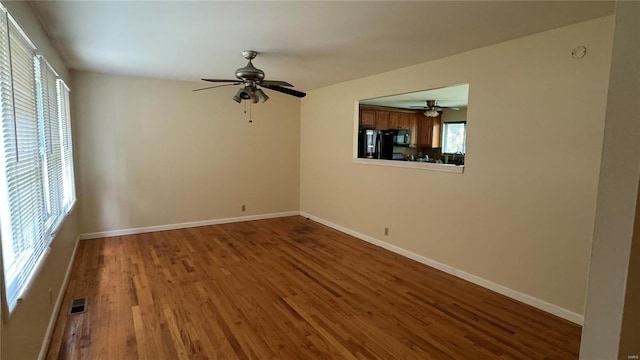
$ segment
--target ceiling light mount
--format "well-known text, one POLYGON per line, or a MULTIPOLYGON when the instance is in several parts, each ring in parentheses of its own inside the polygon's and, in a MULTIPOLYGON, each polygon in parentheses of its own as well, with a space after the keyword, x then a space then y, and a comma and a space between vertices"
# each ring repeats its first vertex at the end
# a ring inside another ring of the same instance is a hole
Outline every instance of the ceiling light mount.
POLYGON ((253 50, 245 50, 241 52, 243 53, 242 54, 245 59, 250 60, 254 59, 258 54, 258 52, 253 50))

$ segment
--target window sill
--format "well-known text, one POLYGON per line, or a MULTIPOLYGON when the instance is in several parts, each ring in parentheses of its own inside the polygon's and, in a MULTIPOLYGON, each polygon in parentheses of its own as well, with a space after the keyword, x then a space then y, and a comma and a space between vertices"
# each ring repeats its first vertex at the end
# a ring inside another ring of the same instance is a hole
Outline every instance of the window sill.
POLYGON ((356 158, 352 158, 352 163, 358 164, 382 166, 403 168, 407 168, 445 172, 462 174, 464 171, 464 165, 440 164, 436 163, 420 162, 411 161, 389 160, 370 159, 356 158))

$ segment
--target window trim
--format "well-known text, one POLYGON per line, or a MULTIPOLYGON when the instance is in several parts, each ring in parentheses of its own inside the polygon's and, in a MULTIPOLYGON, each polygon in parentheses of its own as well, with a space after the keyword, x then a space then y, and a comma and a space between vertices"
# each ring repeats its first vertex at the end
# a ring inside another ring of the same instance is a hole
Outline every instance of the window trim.
POLYGON ((446 131, 445 130, 448 124, 464 124, 464 139, 463 146, 464 150, 462 153, 463 156, 466 155, 466 144, 467 136, 466 127, 467 121, 453 121, 451 122, 442 122, 442 136, 441 140, 442 148, 442 154, 445 155, 461 155, 457 153, 449 153, 444 151, 445 147, 445 136, 446 131))

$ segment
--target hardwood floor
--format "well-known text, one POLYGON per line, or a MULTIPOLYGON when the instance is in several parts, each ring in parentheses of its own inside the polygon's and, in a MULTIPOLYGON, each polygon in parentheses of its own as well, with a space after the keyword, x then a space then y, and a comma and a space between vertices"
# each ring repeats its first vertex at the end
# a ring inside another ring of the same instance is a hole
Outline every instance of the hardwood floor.
POLYGON ((80 243, 61 313, 58 318, 47 359, 578 359, 580 327, 531 307, 301 217, 289 217, 84 241, 80 243), (88 312, 79 315, 67 316, 71 298, 88 297, 88 312))

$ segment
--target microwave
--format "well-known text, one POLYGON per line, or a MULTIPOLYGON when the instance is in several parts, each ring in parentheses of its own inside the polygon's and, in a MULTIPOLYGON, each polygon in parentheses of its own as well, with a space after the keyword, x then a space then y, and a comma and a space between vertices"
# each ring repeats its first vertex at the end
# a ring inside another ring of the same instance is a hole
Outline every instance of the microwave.
POLYGON ((410 130, 406 130, 402 129, 404 130, 398 130, 397 134, 394 137, 394 145, 397 146, 410 146, 411 134, 410 130))

